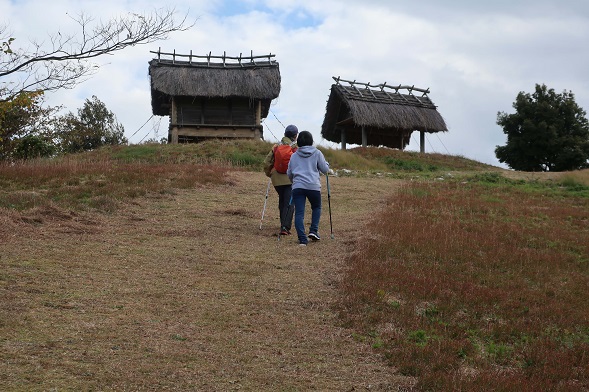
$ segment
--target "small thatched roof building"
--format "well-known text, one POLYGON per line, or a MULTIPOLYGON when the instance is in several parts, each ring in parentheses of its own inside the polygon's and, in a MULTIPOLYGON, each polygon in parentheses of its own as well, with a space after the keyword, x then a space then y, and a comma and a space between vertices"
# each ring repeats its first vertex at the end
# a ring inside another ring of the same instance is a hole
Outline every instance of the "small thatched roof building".
POLYGON ((149 73, 151 81, 151 101, 153 114, 163 116, 170 115, 169 142, 197 141, 208 138, 263 138, 262 118, 267 117, 271 101, 279 96, 281 83, 279 64, 273 59, 275 55, 239 57, 203 55, 205 56, 172 54, 158 52, 157 57, 149 62, 149 73), (169 58, 163 59, 162 54, 169 58))
POLYGON ((427 95, 429 90, 420 89, 413 86, 390 86, 386 84, 374 85, 345 80, 333 77, 336 83, 332 85, 321 133, 326 140, 342 144, 342 149, 346 149, 346 143, 356 144, 364 146, 371 145, 404 149, 409 143, 412 132, 416 130, 421 132, 421 150, 424 151, 424 132, 432 133, 448 131, 445 122, 433 103, 427 95), (408 93, 402 93, 398 90, 406 90, 408 93), (416 96, 414 92, 422 94, 416 96), (349 84, 344 86, 341 82, 349 84))

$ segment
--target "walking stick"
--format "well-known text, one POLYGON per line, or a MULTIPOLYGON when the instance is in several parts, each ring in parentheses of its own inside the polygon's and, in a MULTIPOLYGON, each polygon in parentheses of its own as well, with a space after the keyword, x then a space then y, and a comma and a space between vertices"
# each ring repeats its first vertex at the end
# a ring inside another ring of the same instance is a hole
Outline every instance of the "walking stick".
POLYGON ((261 230, 265 212, 267 202, 271 183, 271 178, 268 183, 266 191, 264 204, 261 218, 260 225, 259 229, 261 230))
POLYGON ((330 199, 331 199, 329 181, 329 176, 327 172, 326 175, 326 180, 328 196, 328 205, 329 211, 330 225, 331 235, 331 239, 334 239, 333 229, 332 220, 331 208, 330 199))

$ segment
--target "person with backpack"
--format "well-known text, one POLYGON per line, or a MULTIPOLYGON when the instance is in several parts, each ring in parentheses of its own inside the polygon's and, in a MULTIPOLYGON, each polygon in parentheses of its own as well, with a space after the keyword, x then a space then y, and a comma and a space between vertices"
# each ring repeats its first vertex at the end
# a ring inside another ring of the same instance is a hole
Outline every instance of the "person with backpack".
POLYGON ((295 125, 288 125, 285 129, 284 135, 279 144, 275 144, 267 156, 264 163, 264 170, 266 175, 271 178, 272 183, 278 195, 279 199, 278 207, 280 212, 280 235, 291 235, 290 231, 292 226, 294 207, 291 203, 291 181, 286 174, 291 156, 297 149, 297 141, 298 130, 295 125))
POLYGON ((320 150, 313 146, 313 138, 311 133, 307 131, 302 131, 298 136, 297 142, 299 147, 290 160, 287 172, 287 176, 292 182, 292 200, 295 207, 295 214, 294 221, 300 246, 301 245, 306 246, 309 238, 314 241, 319 241, 320 237, 318 231, 321 214, 321 192, 320 173, 326 174, 330 172, 329 164, 320 150), (307 238, 304 225, 305 205, 308 198, 311 208, 311 221, 309 233, 307 238))

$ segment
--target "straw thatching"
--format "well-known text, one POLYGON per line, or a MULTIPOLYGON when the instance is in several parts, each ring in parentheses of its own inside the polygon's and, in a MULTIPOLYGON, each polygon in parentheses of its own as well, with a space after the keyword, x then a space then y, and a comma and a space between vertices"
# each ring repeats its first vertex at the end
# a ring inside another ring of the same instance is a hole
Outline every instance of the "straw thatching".
POLYGON ((389 86, 385 84, 373 86, 367 83, 348 82, 349 86, 342 85, 339 78, 334 78, 337 82, 332 85, 326 109, 326 113, 322 127, 322 136, 327 140, 338 143, 342 142, 342 132, 345 143, 362 144, 362 131, 363 127, 368 145, 380 145, 403 149, 409 144, 411 133, 416 130, 431 133, 448 131, 445 122, 433 103, 427 95, 429 90, 418 89, 413 86, 389 86), (405 89, 409 92, 405 94, 400 93, 400 89, 405 89))
POLYGON ((280 92, 281 80, 278 63, 274 61, 259 61, 247 63, 231 64, 154 59, 149 62, 149 73, 151 80, 152 112, 156 115, 169 115, 172 97, 221 98, 239 97, 262 101, 262 118, 267 116, 272 99, 277 98, 280 92))

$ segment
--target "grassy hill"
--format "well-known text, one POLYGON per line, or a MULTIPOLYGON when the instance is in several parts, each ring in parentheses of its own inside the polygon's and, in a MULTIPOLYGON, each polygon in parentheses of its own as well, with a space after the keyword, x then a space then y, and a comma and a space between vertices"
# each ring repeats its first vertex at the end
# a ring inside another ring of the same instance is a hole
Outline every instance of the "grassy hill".
MULTIPOLYGON (((266 155, 271 149, 273 144, 268 142, 243 140, 229 141, 215 140, 197 144, 173 145, 145 145, 119 146, 100 150, 85 155, 90 159, 107 158, 127 162, 137 161, 153 163, 182 162, 224 162, 254 170, 261 170, 263 161, 266 155)), ((492 170, 497 168, 461 157, 438 154, 421 154, 414 152, 404 152, 387 148, 356 148, 344 151, 325 148, 320 147, 333 168, 370 172, 396 171, 405 172, 428 172, 492 170)))
MULTIPOLYGON (((122 199, 142 196, 148 193, 166 192, 174 188, 187 189, 196 183, 221 181, 224 174, 229 170, 246 170, 261 171, 265 156, 272 147, 271 143, 260 141, 224 141, 217 140, 198 144, 174 145, 152 144, 108 147, 94 151, 47 160, 34 161, 0 166, 0 207, 22 210, 48 202, 66 205, 72 208, 90 207, 110 211, 122 199)), ((559 194, 574 194, 586 196, 589 185, 589 171, 570 173, 519 173, 484 164, 464 157, 401 151, 385 148, 357 148, 345 151, 321 148, 330 164, 339 176, 378 176, 403 179, 444 179, 448 181, 464 181, 511 185, 559 194)))
MULTIPOLYGON (((334 209, 341 226, 345 225, 351 236, 338 246, 345 255, 340 259, 315 249, 314 260, 343 264, 337 284, 337 298, 332 304, 341 325, 352 331, 355 340, 370 347, 390 366, 389 371, 416 380, 411 386, 416 390, 580 391, 589 389, 589 291, 589 171, 565 173, 517 173, 459 157, 371 148, 359 148, 346 151, 322 149, 342 184, 334 183, 334 209), (356 221, 357 200, 351 196, 370 191, 362 205, 372 209, 369 218, 356 221), (390 183, 397 183, 383 204, 373 199, 376 189, 390 183)), ((241 189, 235 173, 260 172, 263 160, 272 145, 264 142, 242 141, 214 141, 195 145, 145 145, 112 147, 59 159, 0 165, 0 209, 3 218, 0 239, 8 241, 24 225, 41 230, 51 224, 50 214, 61 215, 70 221, 82 216, 118 220, 137 205, 155 204, 164 211, 172 207, 158 200, 193 194, 209 213, 257 221, 259 211, 249 212, 251 195, 241 189), (213 203, 233 192, 241 197, 233 199, 237 206, 220 206, 213 203)), ((11 248, 15 258, 0 257, 4 273, 0 273, 3 303, 10 304, 9 288, 18 287, 19 277, 27 276, 30 291, 48 282, 26 272, 33 266, 48 275, 41 261, 11 248)), ((231 242, 234 248, 250 242, 256 245, 243 250, 240 256, 255 264, 267 259, 263 242, 247 233, 231 242)), ((25 305, 62 309, 75 301, 56 290, 43 304, 32 302, 25 305)), ((201 221, 194 238, 214 231, 220 224, 210 217, 192 211, 201 221)), ((17 305, 6 305, 0 312, 0 320, 16 319, 25 326, 30 321, 18 319, 17 305)), ((178 229, 169 229, 170 252, 178 252, 178 229)), ((142 232, 150 229, 140 218, 133 218, 134 230, 142 232)), ((6 321, 0 323, 3 336, 15 335, 6 321)), ((191 249, 191 255, 198 251, 214 252, 208 243, 191 249)), ((141 240, 131 238, 132 250, 142 254, 141 240)), ((98 259, 98 264, 88 262, 88 269, 96 268, 110 259, 98 259)), ((2 341, 14 354, 14 338, 2 341)), ((8 374, 0 372, 0 378, 10 379, 15 390, 17 384, 8 374)), ((187 339, 181 334, 174 334, 176 343, 187 339)), ((51 372, 45 371, 43 376, 55 382, 51 372)), ((112 238, 101 241, 99 232, 95 243, 108 243, 112 238)), ((80 276, 90 273, 75 265, 80 276)), ((40 325, 50 324, 52 319, 40 319, 40 325)), ((51 238, 46 236, 47 246, 52 247, 51 238)), ((108 363, 107 353, 99 360, 108 363)), ((4 354, 5 364, 13 359, 4 354)))

